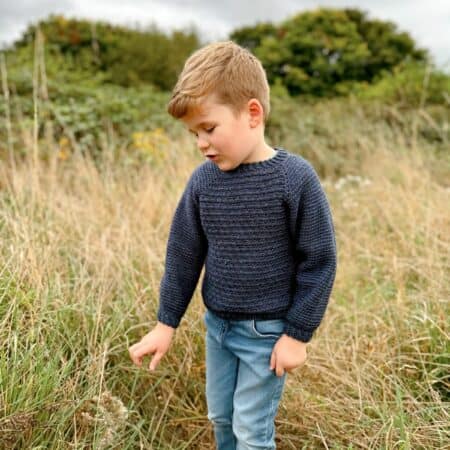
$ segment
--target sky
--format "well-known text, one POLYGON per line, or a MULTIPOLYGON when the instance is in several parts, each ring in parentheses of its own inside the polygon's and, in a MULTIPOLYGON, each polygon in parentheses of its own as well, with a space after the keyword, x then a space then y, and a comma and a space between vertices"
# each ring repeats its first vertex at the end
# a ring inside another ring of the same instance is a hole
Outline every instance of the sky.
POLYGON ((450 0, 333 0, 329 1, 313 0, 261 0, 250 2, 239 0, 216 1, 212 0, 40 0, 0 0, 0 47, 7 46, 20 36, 29 23, 33 23, 52 14, 63 14, 67 17, 98 19, 115 24, 138 26, 156 25, 162 30, 184 29, 195 26, 204 42, 208 42, 227 39, 229 33, 240 26, 253 25, 259 22, 280 22, 294 14, 321 6, 341 8, 346 7, 356 7, 367 12, 369 18, 393 21, 399 30, 408 32, 418 45, 429 50, 437 66, 450 72, 450 0))

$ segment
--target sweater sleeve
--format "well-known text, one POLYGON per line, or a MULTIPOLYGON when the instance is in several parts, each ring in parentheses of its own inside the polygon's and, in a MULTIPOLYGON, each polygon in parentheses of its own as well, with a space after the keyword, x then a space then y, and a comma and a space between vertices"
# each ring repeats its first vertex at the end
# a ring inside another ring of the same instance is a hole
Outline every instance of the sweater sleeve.
POLYGON ((160 283, 160 299, 157 320, 172 327, 177 328, 190 302, 198 282, 207 252, 207 240, 201 225, 199 209, 198 191, 197 190, 198 170, 195 170, 189 180, 176 208, 171 225, 167 246, 165 264, 165 271, 160 283))
POLYGON ((313 167, 308 161, 304 160, 304 164, 299 168, 288 170, 288 195, 290 207, 290 231, 293 238, 296 265, 294 298, 286 316, 285 334, 298 340, 305 342, 310 341, 314 332, 321 322, 327 306, 334 282, 337 264, 337 254, 334 227, 330 209, 326 196, 319 179, 313 167))

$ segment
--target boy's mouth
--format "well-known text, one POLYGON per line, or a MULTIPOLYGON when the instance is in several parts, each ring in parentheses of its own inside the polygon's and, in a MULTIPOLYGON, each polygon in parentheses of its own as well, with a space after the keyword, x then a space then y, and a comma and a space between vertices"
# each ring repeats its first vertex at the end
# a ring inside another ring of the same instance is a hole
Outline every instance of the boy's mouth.
POLYGON ((217 157, 217 155, 206 155, 208 159, 209 158, 211 160, 215 160, 217 157))

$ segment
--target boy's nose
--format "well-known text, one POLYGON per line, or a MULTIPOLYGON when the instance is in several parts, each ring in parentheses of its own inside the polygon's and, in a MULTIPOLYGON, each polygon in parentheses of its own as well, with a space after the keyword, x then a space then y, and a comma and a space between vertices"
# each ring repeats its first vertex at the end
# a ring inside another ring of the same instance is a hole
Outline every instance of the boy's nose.
POLYGON ((204 150, 202 149, 207 149, 209 147, 209 143, 204 139, 202 138, 198 138, 197 144, 199 148, 199 149, 204 150))

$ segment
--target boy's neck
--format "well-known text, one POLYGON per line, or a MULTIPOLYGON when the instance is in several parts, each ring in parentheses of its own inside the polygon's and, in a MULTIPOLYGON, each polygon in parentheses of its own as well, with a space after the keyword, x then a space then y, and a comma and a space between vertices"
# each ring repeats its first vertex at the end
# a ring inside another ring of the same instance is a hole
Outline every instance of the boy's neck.
POLYGON ((258 162, 262 161, 267 160, 275 156, 276 152, 272 147, 265 143, 265 141, 261 141, 263 142, 257 147, 249 154, 248 158, 243 161, 242 164, 258 162))

